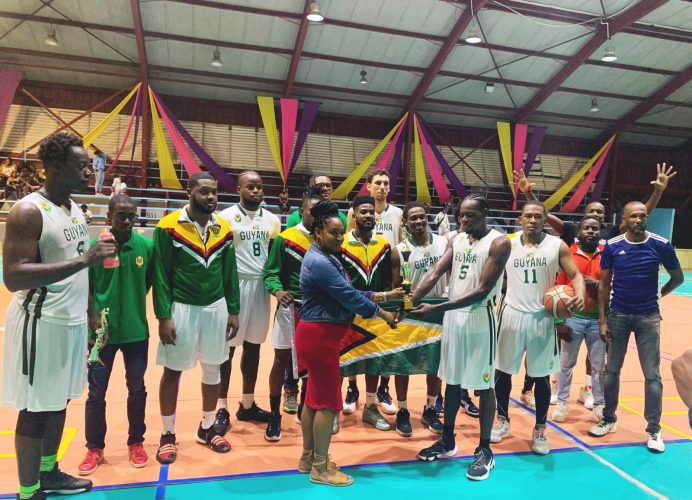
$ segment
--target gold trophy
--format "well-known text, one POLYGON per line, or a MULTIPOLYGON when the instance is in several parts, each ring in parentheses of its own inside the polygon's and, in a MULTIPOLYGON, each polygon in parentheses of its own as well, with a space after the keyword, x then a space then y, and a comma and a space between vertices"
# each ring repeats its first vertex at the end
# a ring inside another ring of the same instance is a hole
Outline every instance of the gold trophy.
POLYGON ((103 361, 100 359, 99 352, 106 343, 105 336, 108 330, 107 316, 109 312, 108 308, 102 309, 100 314, 101 322, 101 326, 95 332, 95 341, 89 353, 88 360, 88 364, 96 364, 102 366, 104 365, 103 361))
POLYGON ((411 292, 410 268, 408 260, 410 256, 411 251, 405 239, 404 242, 404 249, 401 251, 403 276, 402 287, 404 291, 403 302, 403 310, 406 312, 413 310, 414 308, 411 292))

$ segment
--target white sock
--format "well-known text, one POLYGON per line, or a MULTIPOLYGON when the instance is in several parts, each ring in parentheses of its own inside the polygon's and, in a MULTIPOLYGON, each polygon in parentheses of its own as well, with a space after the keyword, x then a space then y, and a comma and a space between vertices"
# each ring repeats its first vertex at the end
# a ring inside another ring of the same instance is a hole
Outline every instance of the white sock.
POLYGON ((174 433, 175 431, 175 412, 173 415, 167 416, 162 415, 163 429, 163 434, 169 433, 174 433))
POLYGON ((397 400, 397 404, 400 410, 401 409, 407 409, 407 402, 406 400, 402 401, 397 400))
POLYGON ((219 398, 218 401, 218 406, 219 410, 221 408, 227 409, 228 408, 227 403, 227 398, 219 398))
POLYGON ((426 407, 429 408, 435 408, 437 397, 438 396, 432 396, 428 395, 427 398, 427 403, 426 407))
POLYGON ((254 402, 254 393, 249 393, 251 394, 242 394, 241 403, 244 409, 249 410, 252 406, 254 402))
POLYGON ((371 393, 367 392, 366 395, 366 405, 375 405, 376 403, 376 397, 375 393, 371 393))
POLYGON ((587 375, 589 374, 585 375, 585 386, 588 387, 592 387, 592 379, 591 375, 587 375))
POLYGON ((215 411, 213 410, 211 411, 203 411, 202 422, 202 428, 206 430, 210 428, 213 424, 215 420, 215 411))

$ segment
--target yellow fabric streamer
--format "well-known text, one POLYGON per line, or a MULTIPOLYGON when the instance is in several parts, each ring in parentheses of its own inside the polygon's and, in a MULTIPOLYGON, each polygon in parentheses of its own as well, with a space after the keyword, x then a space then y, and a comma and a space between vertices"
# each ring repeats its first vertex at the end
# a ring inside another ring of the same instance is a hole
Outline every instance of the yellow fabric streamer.
POLYGON ((544 202, 545 208, 549 211, 566 196, 569 192, 582 178, 586 174, 608 146, 610 144, 614 141, 616 135, 613 135, 595 155, 571 178, 544 202))
POLYGON ((507 180, 515 198, 518 194, 514 191, 513 178, 512 148, 511 141, 511 133, 510 124, 507 122, 497 122, 497 128, 498 132, 502 158, 505 171, 507 176, 507 180))
POLYGON ((414 114, 414 167, 416 184, 417 202, 424 204, 431 204, 431 198, 428 187, 419 134, 418 119, 414 114))
POLYGON ((406 118, 409 113, 405 113, 398 123, 394 126, 381 142, 377 146, 361 163, 339 186, 332 194, 332 198, 341 200, 345 200, 350 192, 389 142, 398 129, 406 118))
POLYGON ((132 90, 116 107, 113 111, 106 116, 96 127, 83 136, 83 145, 84 149, 88 149, 91 144, 101 135, 112 121, 122 110, 141 86, 141 81, 132 90))
POLYGON ((257 99, 263 124, 271 152, 283 182, 286 182, 283 169, 279 141, 279 137, 276 123, 274 103, 274 99, 271 97, 258 96, 257 99))
POLYGON ((154 132, 159 166, 161 187, 168 189, 177 189, 182 190, 183 188, 177 177, 170 153, 164 134, 163 129, 151 91, 149 88, 149 96, 152 119, 152 127, 154 132))

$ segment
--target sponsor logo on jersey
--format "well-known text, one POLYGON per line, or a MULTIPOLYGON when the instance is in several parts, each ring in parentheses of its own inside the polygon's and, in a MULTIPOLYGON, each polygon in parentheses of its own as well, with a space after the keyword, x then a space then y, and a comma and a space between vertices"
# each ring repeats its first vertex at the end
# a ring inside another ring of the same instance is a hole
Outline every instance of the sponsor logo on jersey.
POLYGON ((142 256, 137 256, 135 260, 135 262, 138 268, 142 268, 144 264, 144 261, 142 256))
POLYGON ((43 200, 39 200, 39 204, 41 208, 43 208, 46 212, 50 212, 52 208, 51 207, 47 202, 43 200))
POLYGON ((235 214, 234 218, 236 222, 240 222, 241 220, 241 215, 239 214, 235 214))
POLYGON ((211 232, 213 236, 218 237, 220 229, 218 226, 211 226, 210 228, 210 232, 211 232))
POLYGON ((71 223, 74 225, 78 224, 78 222, 77 218, 73 217, 71 219, 71 223))
POLYGON ((490 379, 490 375, 489 372, 485 372, 484 374, 483 372, 483 381, 487 383, 490 379))

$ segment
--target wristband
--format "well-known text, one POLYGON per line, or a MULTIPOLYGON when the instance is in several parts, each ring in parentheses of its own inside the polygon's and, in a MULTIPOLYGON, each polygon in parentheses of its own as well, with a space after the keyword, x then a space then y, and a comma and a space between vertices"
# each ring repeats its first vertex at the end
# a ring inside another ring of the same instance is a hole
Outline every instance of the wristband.
POLYGON ((387 291, 383 292, 383 302, 386 301, 387 301, 387 292, 385 292, 387 291))
POLYGON ((554 321, 555 326, 566 323, 566 321, 562 319, 556 318, 554 321))

